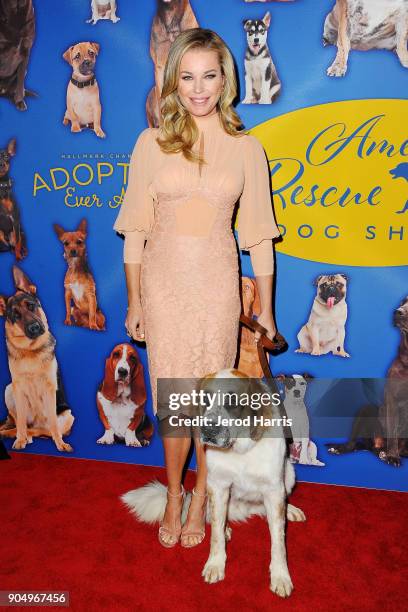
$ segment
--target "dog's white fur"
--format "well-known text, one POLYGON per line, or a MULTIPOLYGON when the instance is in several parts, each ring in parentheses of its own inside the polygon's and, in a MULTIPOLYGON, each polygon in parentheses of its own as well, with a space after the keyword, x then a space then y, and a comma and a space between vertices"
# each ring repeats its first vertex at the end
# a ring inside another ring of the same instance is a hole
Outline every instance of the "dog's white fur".
POLYGON ((117 5, 116 0, 91 0, 91 5, 92 15, 91 19, 87 20, 86 19, 86 23, 92 23, 94 26, 99 20, 106 19, 110 20, 114 23, 118 22, 121 18, 116 15, 117 5), (104 16, 101 15, 99 11, 99 6, 105 6, 110 4, 110 8, 106 12, 104 16))
POLYGON ((289 388, 285 384, 285 408, 287 415, 292 421, 292 430, 293 442, 290 455, 291 461, 306 465, 324 466, 325 464, 317 459, 317 448, 315 443, 309 438, 310 432, 309 418, 304 398, 306 393, 307 385, 307 380, 301 374, 292 374, 295 384, 289 388), (300 448, 300 455, 298 459, 296 452, 300 448))
MULTIPOLYGON (((207 447, 206 458, 208 473, 207 480, 208 502, 207 509, 207 522, 211 521, 211 551, 202 573, 205 582, 212 583, 224 579, 226 558, 225 543, 231 536, 231 530, 226 524, 226 520, 243 521, 253 515, 267 516, 272 540, 270 571, 270 589, 280 596, 287 597, 292 592, 293 586, 287 567, 285 543, 285 520, 304 521, 306 516, 299 508, 287 503, 287 495, 291 492, 295 482, 295 472, 286 452, 286 445, 282 430, 280 436, 269 437, 264 436, 259 439, 243 438, 236 438, 230 448, 207 447)), ((137 489, 133 490, 121 496, 122 501, 141 521, 152 523, 163 520, 167 497, 167 488, 155 481, 137 489)), ((212 379, 217 378, 234 377, 238 370, 228 369, 216 373, 212 379)), ((187 513, 191 497, 188 493, 184 505, 182 515, 182 523, 187 513)), ((259 381, 263 392, 271 392, 264 382, 259 381)), ((246 378, 240 372, 240 378, 246 378)))

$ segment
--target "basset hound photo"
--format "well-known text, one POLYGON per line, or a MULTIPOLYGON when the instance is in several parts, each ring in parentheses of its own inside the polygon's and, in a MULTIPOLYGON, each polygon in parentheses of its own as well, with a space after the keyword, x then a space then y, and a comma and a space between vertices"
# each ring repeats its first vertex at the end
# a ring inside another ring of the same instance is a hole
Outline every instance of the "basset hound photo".
POLYGON ((149 445, 154 431, 153 425, 145 412, 145 406, 147 398, 143 373, 143 366, 135 349, 129 343, 122 343, 115 346, 105 363, 105 375, 96 395, 96 400, 100 419, 105 430, 104 434, 98 439, 97 443, 110 445, 118 441, 123 442, 128 446, 137 447, 149 445))

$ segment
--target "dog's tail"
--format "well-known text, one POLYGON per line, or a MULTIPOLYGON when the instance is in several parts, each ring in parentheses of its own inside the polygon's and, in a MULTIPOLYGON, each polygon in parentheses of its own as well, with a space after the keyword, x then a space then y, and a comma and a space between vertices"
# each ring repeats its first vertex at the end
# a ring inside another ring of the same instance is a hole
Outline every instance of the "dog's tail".
MULTIPOLYGON (((163 518, 167 501, 167 488, 160 481, 155 480, 141 487, 130 491, 119 497, 128 508, 130 512, 136 516, 139 521, 152 524, 160 522, 163 518)), ((187 493, 186 497, 184 501, 181 520, 184 522, 187 514, 191 498, 191 493, 187 493)))

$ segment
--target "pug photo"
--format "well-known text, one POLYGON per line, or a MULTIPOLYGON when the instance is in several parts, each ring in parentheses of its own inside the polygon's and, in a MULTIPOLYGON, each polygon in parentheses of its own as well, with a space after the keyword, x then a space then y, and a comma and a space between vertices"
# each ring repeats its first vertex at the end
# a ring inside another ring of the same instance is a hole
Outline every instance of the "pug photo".
POLYGON ((335 356, 351 357, 344 349, 345 333, 345 325, 347 317, 346 291, 348 276, 339 273, 332 275, 319 275, 314 282, 317 287, 317 293, 307 323, 302 327, 297 336, 300 347, 294 352, 303 353, 308 353, 312 355, 322 355, 331 352, 335 356))
POLYGON ((62 56, 72 67, 72 75, 68 84, 66 100, 67 107, 63 122, 64 126, 71 122, 71 132, 80 132, 85 128, 93 129, 98 137, 104 138, 105 134, 101 126, 101 106, 99 94, 99 88, 94 73, 96 60, 100 47, 98 43, 92 42, 80 42, 68 48, 62 56))

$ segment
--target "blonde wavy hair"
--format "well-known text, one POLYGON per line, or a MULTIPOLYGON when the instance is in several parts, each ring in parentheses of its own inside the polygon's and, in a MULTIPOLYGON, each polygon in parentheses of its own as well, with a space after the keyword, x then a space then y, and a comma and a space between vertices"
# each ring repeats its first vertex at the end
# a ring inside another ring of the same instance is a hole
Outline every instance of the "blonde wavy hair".
POLYGON ((176 153, 181 151, 186 159, 195 163, 206 163, 199 154, 192 151, 192 147, 197 140, 199 134, 198 129, 191 115, 181 102, 177 92, 179 80, 180 63, 184 54, 191 49, 200 49, 213 50, 217 52, 224 80, 224 86, 217 104, 221 123, 225 131, 230 135, 240 137, 245 131, 236 129, 243 124, 232 105, 237 93, 237 86, 233 58, 229 49, 222 39, 212 30, 201 28, 193 28, 181 32, 171 45, 165 67, 163 86, 161 96, 161 122, 159 132, 160 136, 155 139, 164 153, 176 153))

